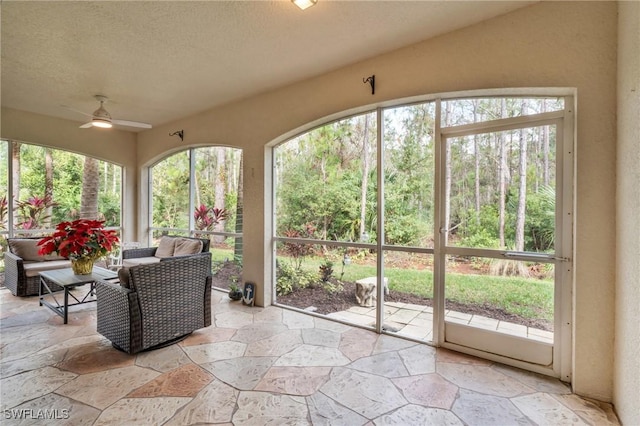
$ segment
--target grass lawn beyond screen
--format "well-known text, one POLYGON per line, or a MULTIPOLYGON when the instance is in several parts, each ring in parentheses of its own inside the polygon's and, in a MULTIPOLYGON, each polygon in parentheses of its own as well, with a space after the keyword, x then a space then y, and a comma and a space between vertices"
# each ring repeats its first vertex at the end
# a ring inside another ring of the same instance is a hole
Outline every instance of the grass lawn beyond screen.
MULTIPOLYGON (((506 312, 528 318, 553 321, 553 280, 548 279, 494 276, 488 275, 460 273, 448 273, 445 287, 446 299, 452 301, 464 304, 488 305, 501 309, 506 312)), ((425 298, 433 299, 433 271, 423 269, 397 268, 386 266, 384 270, 389 282, 390 291, 415 294, 425 298)), ((352 263, 345 266, 342 281, 350 281, 354 282, 362 278, 376 275, 376 265, 367 265, 352 263)), ((308 257, 303 261, 302 268, 310 273, 316 273, 319 279, 319 268, 326 260, 320 257, 308 257)), ((339 278, 342 272, 342 264, 333 264, 334 277, 339 278)), ((285 256, 278 256, 283 261, 289 261, 285 256)))

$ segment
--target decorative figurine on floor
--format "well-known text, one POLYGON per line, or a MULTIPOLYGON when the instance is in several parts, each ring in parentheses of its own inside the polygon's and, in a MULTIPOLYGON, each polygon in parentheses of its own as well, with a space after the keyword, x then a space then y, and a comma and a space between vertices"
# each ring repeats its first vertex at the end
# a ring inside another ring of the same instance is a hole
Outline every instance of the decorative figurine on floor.
POLYGON ((244 292, 242 297, 242 301, 243 305, 254 306, 255 292, 255 284, 253 283, 247 282, 244 286, 244 292))

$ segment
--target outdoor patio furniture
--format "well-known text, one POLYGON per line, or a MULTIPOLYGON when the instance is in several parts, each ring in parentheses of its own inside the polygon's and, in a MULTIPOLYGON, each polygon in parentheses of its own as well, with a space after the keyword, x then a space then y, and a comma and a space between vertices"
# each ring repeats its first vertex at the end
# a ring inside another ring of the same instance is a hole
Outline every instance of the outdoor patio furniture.
POLYGON ((122 273, 120 285, 100 280, 96 282, 97 302, 97 331, 111 341, 114 347, 131 354, 168 345, 180 340, 195 330, 211 325, 211 254, 209 252, 189 256, 176 258, 152 264, 135 266, 128 269, 129 279, 122 273))
POLYGON ((117 270, 123 267, 123 260, 122 253, 126 250, 137 249, 141 247, 141 242, 121 242, 119 247, 115 250, 111 252, 107 259, 107 268, 111 270, 117 270))
MULTIPOLYGON (((71 266, 70 261, 61 256, 53 255, 42 256, 38 255, 38 248, 37 243, 41 238, 8 238, 8 251, 4 254, 5 270, 5 285, 11 292, 15 296, 30 296, 39 294, 40 282, 39 272, 49 270, 68 268, 71 266)), ((52 290, 57 291, 62 289, 51 282, 52 290)))
POLYGON ((157 263, 164 260, 177 257, 190 255, 203 252, 209 252, 210 244, 209 239, 194 238, 188 237, 166 235, 161 237, 158 247, 139 248, 133 249, 124 249, 122 252, 122 266, 129 267, 144 264, 157 263))
POLYGON ((96 301, 95 292, 95 282, 98 280, 112 280, 117 278, 117 274, 113 271, 95 266, 90 274, 82 275, 76 275, 72 268, 68 268, 45 271, 40 272, 41 285, 40 289, 39 302, 40 306, 45 306, 63 318, 63 324, 68 324, 69 307, 94 302, 96 301), (57 291, 52 289, 51 283, 55 283, 57 288, 62 288, 64 291, 57 291), (83 291, 79 291, 77 287, 85 287, 83 291), (86 284, 90 284, 87 290, 86 284))

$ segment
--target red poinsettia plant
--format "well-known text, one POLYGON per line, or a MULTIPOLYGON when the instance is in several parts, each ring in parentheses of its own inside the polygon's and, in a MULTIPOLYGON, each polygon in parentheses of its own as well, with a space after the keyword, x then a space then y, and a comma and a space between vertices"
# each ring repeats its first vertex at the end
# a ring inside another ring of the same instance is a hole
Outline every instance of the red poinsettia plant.
POLYGON ((72 259, 89 259, 96 260, 109 254, 113 249, 117 247, 119 240, 115 230, 108 230, 104 229, 104 221, 80 219, 69 222, 62 222, 56 226, 56 231, 50 236, 41 239, 38 243, 40 255, 46 255, 55 252, 61 256, 72 259))

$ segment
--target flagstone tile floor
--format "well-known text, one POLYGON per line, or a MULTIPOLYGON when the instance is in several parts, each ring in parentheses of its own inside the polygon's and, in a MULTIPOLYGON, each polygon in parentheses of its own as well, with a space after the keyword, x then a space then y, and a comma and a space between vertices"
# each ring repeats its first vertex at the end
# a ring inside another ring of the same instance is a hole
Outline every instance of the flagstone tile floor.
POLYGON ((39 305, 36 297, 16 298, 5 288, 0 289, 0 400, 2 424, 135 425, 180 425, 203 424, 238 425, 563 425, 619 425, 611 405, 573 395, 568 386, 558 380, 419 343, 276 307, 247 307, 230 301, 225 293, 213 292, 212 313, 216 324, 196 332, 178 344, 131 356, 115 350, 95 329, 95 303, 72 308, 68 325, 62 325, 62 319, 39 305))

